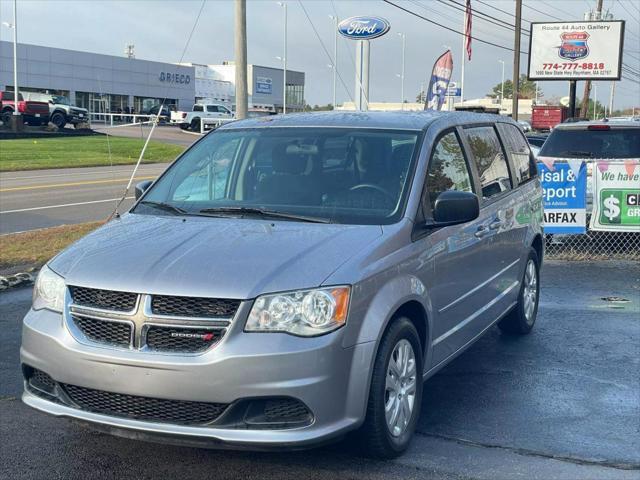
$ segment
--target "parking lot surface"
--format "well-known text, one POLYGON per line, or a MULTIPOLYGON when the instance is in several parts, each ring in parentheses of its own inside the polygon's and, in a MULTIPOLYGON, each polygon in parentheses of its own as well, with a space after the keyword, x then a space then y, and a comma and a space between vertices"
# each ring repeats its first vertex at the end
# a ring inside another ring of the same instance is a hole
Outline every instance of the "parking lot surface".
POLYGON ((483 338, 427 382, 417 434, 407 455, 387 463, 358 456, 349 440, 310 451, 267 453, 221 451, 153 444, 113 437, 32 410, 19 402, 22 386, 19 363, 20 323, 30 304, 30 289, 20 289, 0 294, 0 476, 7 479, 145 478, 290 479, 402 479, 406 478, 485 479, 640 479, 640 264, 629 262, 575 263, 548 262, 543 268, 541 301, 537 326, 531 335, 519 339, 503 335, 494 327, 483 338), (618 297, 629 301, 610 302, 603 297, 618 297))

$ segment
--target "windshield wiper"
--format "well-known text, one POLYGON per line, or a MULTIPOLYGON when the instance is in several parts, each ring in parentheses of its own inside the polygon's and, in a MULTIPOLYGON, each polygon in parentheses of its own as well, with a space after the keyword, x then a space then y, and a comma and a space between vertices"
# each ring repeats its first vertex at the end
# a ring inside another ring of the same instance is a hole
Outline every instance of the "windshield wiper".
POLYGON ((269 210, 253 207, 218 207, 214 208, 206 208, 199 211, 200 214, 225 215, 257 215, 267 217, 294 220, 312 223, 332 223, 329 219, 325 218, 300 215, 293 214, 269 210))
POLYGON ((187 211, 179 207, 164 202, 160 202, 145 200, 141 200, 140 204, 156 208, 164 211, 171 212, 175 214, 187 214, 187 211))

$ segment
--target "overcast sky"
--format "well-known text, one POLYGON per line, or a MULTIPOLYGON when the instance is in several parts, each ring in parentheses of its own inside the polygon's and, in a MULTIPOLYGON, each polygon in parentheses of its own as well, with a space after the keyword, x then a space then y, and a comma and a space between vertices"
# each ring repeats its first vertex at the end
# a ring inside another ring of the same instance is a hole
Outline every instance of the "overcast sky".
MULTIPOLYGON (((203 0, 18 0, 19 42, 123 56, 125 43, 135 43, 136 58, 171 62, 179 61, 203 0)), ((357 1, 303 0, 303 4, 328 52, 332 54, 335 28, 329 16, 336 12, 340 19, 356 15, 378 15, 390 20, 391 32, 371 42, 371 101, 400 101, 401 41, 398 32, 406 33, 405 98, 413 102, 438 55, 449 45, 454 53, 454 80, 458 80, 462 37, 411 15, 380 0, 357 1)), ((332 100, 332 74, 329 60, 298 0, 288 0, 288 68, 306 72, 306 101, 311 104, 327 104, 332 100)), ((234 3, 230 0, 207 0, 183 61, 214 64, 233 59, 233 39, 234 3)), ((283 8, 271 0, 247 0, 248 62, 261 65, 281 66, 275 56, 283 56, 283 8)), ((512 76, 512 52, 475 41, 472 60, 466 67, 465 98, 483 97, 501 79, 500 59, 506 61, 506 79, 512 76)), ((523 19, 530 21, 549 21, 581 18, 584 12, 595 7, 595 0, 524 0, 523 19)), ((604 0, 604 9, 610 9, 616 19, 627 19, 624 63, 636 71, 640 70, 640 8, 635 0, 604 0)), ((450 0, 393 0, 403 7, 457 30, 462 30, 462 12, 454 9, 450 0)), ((338 70, 346 87, 338 81, 338 103, 352 98, 354 89, 353 42, 340 38, 338 46, 338 70)), ((484 21, 478 13, 473 20, 473 35, 507 47, 513 48, 513 32, 484 21)), ((640 105, 640 79, 635 77, 636 82, 624 80, 616 85, 615 108, 640 105)), ((514 1, 472 0, 473 7, 498 19, 513 23, 513 18, 497 9, 514 12, 514 1)), ((546 98, 568 96, 568 81, 539 82, 546 98)), ((13 0, 0 0, 1 21, 11 21, 13 0)), ((610 82, 596 82, 598 100, 608 101, 610 82)), ((11 40, 11 31, 2 26, 0 39, 11 40)), ((526 72, 526 55, 521 57, 521 71, 526 72)), ((528 50, 528 37, 523 36, 523 50, 528 50)), ((583 83, 579 81, 578 90, 580 97, 583 83)))

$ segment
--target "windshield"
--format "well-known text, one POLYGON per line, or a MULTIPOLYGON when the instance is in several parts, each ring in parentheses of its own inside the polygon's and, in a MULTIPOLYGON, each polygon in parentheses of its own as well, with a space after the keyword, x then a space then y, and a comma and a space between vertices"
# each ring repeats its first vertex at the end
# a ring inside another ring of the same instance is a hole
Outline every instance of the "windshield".
POLYGON ((68 98, 64 96, 62 96, 54 95, 52 98, 54 104, 69 105, 70 105, 70 102, 68 98))
POLYGON ((591 158, 595 159, 640 158, 640 128, 613 128, 608 130, 562 129, 558 129, 553 131, 543 145, 538 155, 543 156, 562 158, 591 158))
POLYGON ((388 224, 398 221, 403 212, 419 132, 371 129, 292 127, 218 131, 208 135, 189 150, 162 176, 144 197, 145 204, 135 207, 135 213, 170 214, 170 207, 176 207, 186 214, 251 216, 265 211, 320 219, 337 223, 358 224, 388 224), (153 208, 161 203, 165 208, 153 208))

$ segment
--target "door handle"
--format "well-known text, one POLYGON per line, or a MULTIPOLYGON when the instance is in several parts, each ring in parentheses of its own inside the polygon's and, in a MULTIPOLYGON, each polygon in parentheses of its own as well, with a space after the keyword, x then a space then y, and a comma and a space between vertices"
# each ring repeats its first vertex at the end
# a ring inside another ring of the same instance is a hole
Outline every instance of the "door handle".
POLYGON ((485 226, 479 226, 477 230, 474 234, 475 237, 480 238, 481 238, 488 234, 489 231, 487 227, 485 226))
POLYGON ((489 228, 491 230, 495 230, 499 229, 502 225, 502 221, 498 219, 497 219, 490 223, 489 228))

